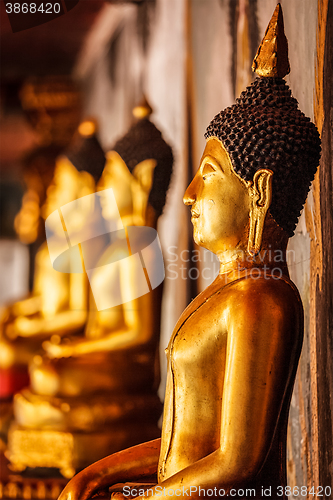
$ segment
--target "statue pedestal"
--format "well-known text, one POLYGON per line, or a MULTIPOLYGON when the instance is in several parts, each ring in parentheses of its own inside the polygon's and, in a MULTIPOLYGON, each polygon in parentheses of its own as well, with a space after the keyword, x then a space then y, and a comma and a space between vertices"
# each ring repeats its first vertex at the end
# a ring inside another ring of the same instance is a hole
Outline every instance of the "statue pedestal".
POLYGON ((10 465, 1 451, 0 453, 0 468, 1 472, 0 489, 0 499, 7 500, 12 499, 20 500, 24 499, 29 500, 47 499, 52 500, 56 500, 68 481, 60 476, 59 472, 53 470, 49 477, 45 477, 44 471, 42 470, 35 474, 29 474, 23 475, 13 472, 10 465))
POLYGON ((67 398, 48 398, 35 395, 27 389, 16 396, 14 401, 16 421, 9 429, 7 455, 15 471, 22 471, 28 468, 57 468, 65 478, 71 478, 75 473, 94 462, 108 455, 134 445, 160 437, 160 431, 156 425, 161 412, 162 406, 157 396, 153 394, 125 395, 110 395, 108 400, 103 396, 94 396, 84 401, 67 398))
POLYGON ((137 444, 143 439, 148 441, 158 437, 159 429, 139 424, 112 428, 112 430, 108 431, 84 433, 29 429, 23 428, 14 424, 10 429, 7 456, 11 463, 12 469, 18 472, 24 471, 27 467, 32 468, 54 468, 59 470, 63 477, 68 478, 74 477, 75 473, 94 462, 108 455, 127 447, 129 442, 133 445, 137 444))

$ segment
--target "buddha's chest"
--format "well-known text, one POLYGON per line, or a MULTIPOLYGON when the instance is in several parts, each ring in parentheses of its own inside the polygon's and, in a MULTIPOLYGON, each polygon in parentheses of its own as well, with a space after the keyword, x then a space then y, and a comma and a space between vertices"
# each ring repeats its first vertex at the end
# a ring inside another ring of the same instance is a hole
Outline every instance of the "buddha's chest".
POLYGON ((162 437, 160 478, 166 478, 217 449, 220 437, 220 424, 226 361, 228 334, 228 310, 224 307, 223 294, 217 293, 215 297, 210 297, 207 301, 193 308, 190 314, 186 314, 181 318, 171 339, 167 350, 168 364, 168 376, 162 437))
POLYGON ((197 394, 201 394, 205 387, 214 388, 221 394, 224 375, 228 334, 228 312, 223 303, 223 294, 218 293, 214 298, 204 303, 188 317, 181 327, 173 334, 167 350, 171 370, 173 375, 176 392, 193 391, 197 394), (199 385, 202 390, 198 392, 199 385))

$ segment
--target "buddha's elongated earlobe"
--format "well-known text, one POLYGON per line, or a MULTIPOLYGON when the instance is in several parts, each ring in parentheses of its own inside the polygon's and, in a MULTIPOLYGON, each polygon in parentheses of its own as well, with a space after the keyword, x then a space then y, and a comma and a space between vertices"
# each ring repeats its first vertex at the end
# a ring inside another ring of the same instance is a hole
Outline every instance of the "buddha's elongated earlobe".
POLYGON ((133 175, 133 181, 131 185, 133 196, 133 214, 136 225, 144 225, 145 223, 147 206, 148 202, 149 194, 151 190, 153 182, 154 171, 157 165, 157 161, 153 159, 148 159, 139 163, 134 169, 132 173, 133 175))
POLYGON ((250 255, 255 256, 260 252, 264 225, 267 212, 271 203, 272 193, 272 181, 273 171, 266 169, 260 169, 255 174, 253 178, 253 184, 250 189, 251 200, 250 219, 250 226, 248 242, 248 251, 250 255))

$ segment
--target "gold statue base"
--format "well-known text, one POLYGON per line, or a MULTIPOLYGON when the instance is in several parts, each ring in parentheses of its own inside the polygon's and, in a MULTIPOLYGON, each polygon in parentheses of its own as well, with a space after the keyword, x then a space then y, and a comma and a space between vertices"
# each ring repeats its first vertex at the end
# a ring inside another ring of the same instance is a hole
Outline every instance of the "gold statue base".
POLYGON ((156 424, 162 412, 162 405, 157 395, 150 392, 146 393, 130 394, 113 393, 74 398, 68 397, 59 397, 43 396, 35 394, 30 389, 24 389, 14 397, 14 408, 15 420, 21 427, 31 429, 48 429, 60 431, 89 432, 95 432, 116 425, 121 425, 135 422, 145 424, 156 424))
POLYGON ((6 454, 14 470, 22 471, 28 468, 57 468, 66 479, 72 477, 76 472, 109 454, 140 443, 143 439, 147 441, 159 437, 160 433, 157 423, 163 407, 157 395, 152 393, 131 395, 122 394, 96 395, 84 400, 80 398, 58 398, 36 395, 27 388, 14 397, 14 410, 17 421, 11 425, 8 435, 8 448, 6 454))
POLYGON ((45 478, 42 474, 31 476, 25 476, 12 472, 10 465, 1 451, 0 454, 0 469, 1 473, 0 486, 0 500, 10 500, 8 499, 25 500, 56 500, 68 481, 65 479, 55 472, 51 477, 45 478))
POLYGON ((49 468, 59 469, 62 476, 69 479, 75 475, 75 473, 94 462, 110 454, 132 445, 140 443, 142 439, 149 440, 154 439, 159 436, 160 432, 156 425, 130 422, 132 423, 116 426, 111 430, 103 430, 99 432, 92 432, 86 433, 82 432, 29 429, 13 424, 9 431, 7 457, 11 463, 11 469, 18 472, 22 472, 27 468, 49 468))
POLYGON ((57 479, 48 480, 39 478, 35 479, 29 479, 18 476, 18 478, 12 477, 10 481, 0 481, 0 500, 23 500, 56 500, 67 483, 57 479))

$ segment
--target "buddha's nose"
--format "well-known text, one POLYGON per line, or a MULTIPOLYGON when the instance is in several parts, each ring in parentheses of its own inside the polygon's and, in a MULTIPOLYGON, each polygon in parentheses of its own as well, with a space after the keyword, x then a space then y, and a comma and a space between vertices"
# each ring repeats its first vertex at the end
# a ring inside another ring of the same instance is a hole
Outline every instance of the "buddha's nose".
POLYGON ((194 177, 194 178, 190 184, 187 188, 183 197, 183 203, 186 205, 193 205, 196 199, 196 177, 194 177))

